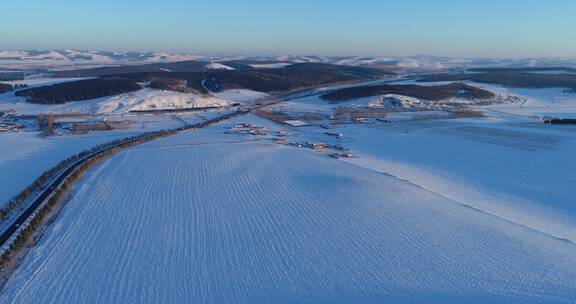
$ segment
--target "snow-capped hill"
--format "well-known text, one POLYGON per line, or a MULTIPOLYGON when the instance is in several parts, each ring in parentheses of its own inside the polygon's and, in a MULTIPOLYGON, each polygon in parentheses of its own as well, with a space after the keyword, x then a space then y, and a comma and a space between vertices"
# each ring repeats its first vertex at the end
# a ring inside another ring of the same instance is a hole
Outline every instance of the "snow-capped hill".
POLYGON ((0 59, 25 60, 61 60, 66 59, 66 56, 59 52, 55 51, 0 51, 0 59))
POLYGON ((46 60, 44 59, 51 60, 66 60, 69 58, 64 53, 55 51, 50 51, 46 53, 41 53, 31 56, 30 55, 30 59, 39 60, 46 60))
POLYGON ((488 67, 552 67, 556 66, 569 67, 576 67, 576 58, 523 58, 509 59, 487 58, 458 58, 424 55, 402 56, 333 56, 299 55, 238 56, 234 55, 226 56, 206 56, 191 54, 177 54, 165 52, 149 52, 77 50, 67 49, 65 50, 0 50, 0 67, 7 69, 38 68, 79 68, 88 66, 92 67, 114 65, 131 65, 185 61, 201 61, 208 62, 215 60, 214 64, 207 65, 207 69, 234 70, 232 66, 226 65, 226 61, 234 61, 249 60, 251 64, 266 64, 268 68, 279 67, 283 64, 306 63, 323 63, 352 66, 365 66, 370 67, 379 66, 393 69, 406 70, 420 70, 431 71, 453 69, 488 67))
POLYGON ((61 52, 61 53, 65 58, 62 59, 65 60, 71 60, 78 61, 82 60, 97 61, 101 62, 112 61, 110 57, 100 54, 96 52, 82 52, 74 50, 66 50, 61 52))
POLYGON ((73 62, 77 61, 101 63, 104 62, 167 62, 191 60, 202 58, 201 56, 186 54, 174 54, 159 52, 136 52, 114 51, 90 51, 68 50, 50 50, 46 51, 40 50, 30 50, 28 51, 0 51, 0 60, 33 61, 66 61, 73 62))
POLYGON ((395 58, 387 57, 363 57, 356 56, 352 57, 344 57, 337 59, 334 63, 333 61, 334 64, 345 65, 363 65, 367 66, 374 65, 385 64, 395 60, 393 59, 395 58))
POLYGON ((162 52, 153 52, 144 55, 145 60, 149 62, 172 62, 177 61, 198 60, 203 59, 203 56, 194 55, 186 54, 173 54, 162 52))
POLYGON ((329 57, 321 56, 305 56, 283 55, 281 56, 268 56, 251 58, 257 60, 282 62, 303 63, 323 63, 353 66, 372 66, 385 65, 391 67, 410 69, 421 69, 432 70, 443 69, 454 66, 454 64, 462 65, 458 59, 428 56, 394 57, 348 56, 329 57))
POLYGON ((214 62, 207 65, 206 66, 207 69, 220 70, 235 70, 235 68, 231 67, 221 63, 214 62))
POLYGON ((263 56, 253 57, 252 59, 256 60, 269 61, 285 62, 300 63, 327 63, 331 61, 330 57, 317 56, 313 55, 309 55, 305 56, 301 55, 280 55, 276 56, 263 56))
POLYGON ((8 50, 4 51, 0 51, 0 59, 18 59, 28 55, 27 54, 27 53, 23 51, 11 51, 8 50))
POLYGON ((430 60, 420 60, 412 58, 407 58, 400 61, 399 60, 398 66, 401 67, 407 68, 428 69, 443 69, 446 67, 441 63, 436 61, 430 60))

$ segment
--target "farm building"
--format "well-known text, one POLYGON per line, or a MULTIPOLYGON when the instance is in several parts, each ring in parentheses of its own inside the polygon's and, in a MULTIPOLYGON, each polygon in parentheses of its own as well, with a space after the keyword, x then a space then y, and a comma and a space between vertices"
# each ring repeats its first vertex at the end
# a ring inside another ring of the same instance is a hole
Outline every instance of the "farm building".
POLYGON ((286 120, 283 122, 291 126, 296 127, 308 126, 309 124, 300 120, 286 120))

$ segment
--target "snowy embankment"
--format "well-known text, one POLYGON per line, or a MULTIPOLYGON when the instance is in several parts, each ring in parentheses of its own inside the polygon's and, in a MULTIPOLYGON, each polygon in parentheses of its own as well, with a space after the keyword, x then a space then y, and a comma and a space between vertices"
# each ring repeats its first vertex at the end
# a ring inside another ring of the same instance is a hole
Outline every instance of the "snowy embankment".
POLYGON ((174 303, 191 302, 214 303, 319 303, 445 302, 570 303, 576 299, 576 245, 473 209, 393 177, 301 150, 264 143, 229 143, 233 136, 206 130, 183 134, 142 145, 115 155, 87 175, 66 207, 9 281, 2 296, 3 303, 94 303, 174 303))

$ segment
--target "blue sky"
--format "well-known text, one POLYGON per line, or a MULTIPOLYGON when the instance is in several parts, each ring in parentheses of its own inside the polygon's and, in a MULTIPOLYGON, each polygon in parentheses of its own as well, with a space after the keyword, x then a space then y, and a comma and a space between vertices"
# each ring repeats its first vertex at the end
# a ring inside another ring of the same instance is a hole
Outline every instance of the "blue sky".
POLYGON ((400 55, 423 54, 465 57, 533 57, 547 56, 576 57, 576 0, 492 0, 474 1, 470 0, 336 1, 309 0, 269 1, 242 0, 232 1, 191 1, 169 0, 158 1, 100 0, 27 0, 23 1, 3 1, 0 22, 0 49, 86 49, 155 50, 209 54, 310 54, 333 55, 400 55))

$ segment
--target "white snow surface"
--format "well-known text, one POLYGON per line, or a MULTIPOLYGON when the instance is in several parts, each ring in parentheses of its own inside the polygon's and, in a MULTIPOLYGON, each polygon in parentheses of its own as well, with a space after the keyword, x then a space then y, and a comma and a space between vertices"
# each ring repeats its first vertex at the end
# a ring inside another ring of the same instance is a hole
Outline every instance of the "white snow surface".
POLYGON ((268 69, 281 68, 292 64, 293 63, 279 62, 277 63, 264 63, 250 64, 251 67, 261 69, 268 69))
MULTIPOLYGON (((170 303, 191 302, 214 303, 488 303, 573 303, 576 299, 576 218, 575 197, 576 139, 573 126, 545 126, 540 119, 546 116, 575 117, 575 94, 555 89, 508 89, 498 86, 475 84, 503 94, 521 95, 527 103, 476 107, 488 117, 445 120, 413 120, 414 112, 402 112, 387 116, 393 123, 343 125, 327 132, 343 134, 340 140, 324 134, 327 130, 316 126, 290 128, 250 115, 197 132, 189 132, 152 142, 118 153, 87 174, 66 207, 7 284, 0 302, 15 303, 73 302, 78 303, 170 303), (222 132, 239 122, 260 124, 270 129, 287 128, 292 140, 338 144, 350 149, 355 158, 342 161, 317 153, 222 132)), ((271 108, 325 114, 340 105, 366 105, 369 97, 335 105, 313 96, 278 104, 271 108)), ((260 96, 258 92, 231 90, 215 94, 215 98, 240 102, 260 96)), ((206 114, 193 113, 183 119, 196 121, 206 114)))
POLYGON ((252 101, 257 99, 269 96, 269 94, 261 92, 251 90, 247 89, 231 89, 229 90, 225 90, 217 93, 213 93, 214 96, 220 99, 231 101, 239 102, 243 102, 252 101))
POLYGON ((214 62, 216 63, 211 63, 207 65, 206 64, 206 68, 210 69, 219 70, 235 70, 235 68, 229 66, 222 63, 214 62))
POLYGON ((565 88, 541 88, 537 89, 529 88, 507 88, 502 86, 469 82, 470 84, 496 92, 505 95, 512 95, 521 96, 527 100, 523 105, 500 105, 488 107, 490 109, 506 113, 529 117, 534 116, 541 118, 549 117, 568 118, 576 118, 576 93, 567 91, 565 88))
MULTIPOLYGON (((558 88, 535 89, 504 88, 499 86, 471 83, 504 95, 515 95, 524 98, 526 103, 474 107, 483 112, 487 118, 448 120, 414 121, 422 114, 433 114, 440 117, 443 113, 421 112, 408 112, 390 113, 385 117, 394 124, 356 125, 343 126, 331 131, 344 134, 344 141, 336 143, 351 149, 359 157, 352 160, 355 164, 395 176, 467 205, 558 237, 576 241, 576 209, 571 205, 576 199, 573 188, 576 184, 575 175, 576 139, 573 126, 552 126, 543 124, 542 119, 549 117, 576 118, 576 94, 558 88)), ((335 105, 327 103, 314 96, 293 100, 274 106, 275 109, 296 112, 300 111, 329 115, 336 106, 366 106, 368 98, 361 98, 335 105)), ((331 141, 324 135, 325 129, 308 127, 300 133, 306 138, 313 138, 317 141, 331 141)))
POLYGON ((546 126, 542 123, 520 121, 515 123, 499 124, 493 121, 449 120, 416 122, 412 121, 397 122, 389 126, 351 126, 336 129, 352 140, 347 146, 359 157, 350 161, 355 164, 401 178, 451 199, 505 219, 576 243, 576 208, 572 205, 576 198, 573 188, 576 184, 575 164, 576 137, 573 132, 574 128, 564 128, 553 126, 546 126))
MULTIPOLYGON (((512 104, 475 107, 484 113, 487 118, 427 120, 415 120, 419 115, 440 113, 406 112, 390 113, 384 118, 393 122, 340 126, 330 131, 343 134, 343 139, 336 143, 350 149, 357 158, 350 160, 354 164, 397 177, 461 203, 511 221, 554 236, 576 242, 576 208, 572 205, 576 200, 576 195, 573 190, 576 185, 576 139, 574 126, 556 126, 544 124, 541 118, 547 116, 576 118, 576 94, 563 92, 558 89, 506 89, 498 86, 480 85, 505 95, 518 95, 528 100, 523 104, 512 104)), ((327 103, 314 96, 289 101, 276 105, 275 109, 295 112, 300 111, 329 115, 336 106, 366 105, 367 98, 360 98, 336 105, 327 103)), ((323 134, 327 130, 317 127, 308 127, 301 133, 309 138, 330 142, 323 134)))
MULTIPOLYGON (((109 121, 122 120, 127 120, 131 122, 131 128, 124 130, 101 131, 80 135, 70 135, 41 137, 38 132, 12 132, 0 133, 0 208, 31 183, 44 172, 68 157, 99 144, 116 139, 138 134, 147 131, 180 127, 182 123, 171 116, 155 115, 125 115, 121 116, 109 117, 109 121)), ((186 116, 181 113, 180 117, 192 123, 202 120, 194 116, 186 116)), ((71 121, 75 118, 65 118, 56 120, 71 121)), ((79 122, 85 120, 78 117, 79 122)))
POLYGON ((572 303, 576 298, 576 248, 575 244, 480 211, 391 176, 302 150, 260 142, 242 142, 232 135, 226 135, 217 129, 186 133, 145 144, 116 154, 88 174, 62 212, 9 281, 2 295, 2 303, 177 303, 190 302, 213 303, 442 303, 479 303, 494 302, 517 303, 572 303))
POLYGON ((48 170, 62 160, 74 154, 98 144, 128 135, 128 132, 113 132, 103 132, 79 136, 67 136, 42 138, 35 132, 0 133, 0 207, 4 206, 9 200, 29 185, 46 170, 48 170))
MULTIPOLYGON (((132 110, 155 110, 168 109, 191 108, 216 107, 228 106, 231 102, 214 96, 209 96, 197 94, 188 94, 170 91, 165 91, 150 89, 146 88, 138 91, 107 97, 81 101, 70 102, 62 104, 44 105, 25 102, 23 98, 15 97, 13 93, 0 94, 0 110, 6 110, 13 109, 19 114, 53 113, 54 114, 73 113, 96 114, 112 114, 126 113, 132 110), (14 105, 13 100, 20 101, 14 105)), ((229 92, 228 97, 234 96, 233 92, 229 92)), ((244 93, 242 97, 247 96, 244 93)))
POLYGON ((170 109, 187 108, 218 107, 228 106, 230 102, 216 97, 193 94, 187 94, 168 91, 164 91, 145 89, 132 94, 128 97, 120 95, 100 104, 100 108, 97 112, 111 112, 122 111, 123 107, 132 110, 170 109))

